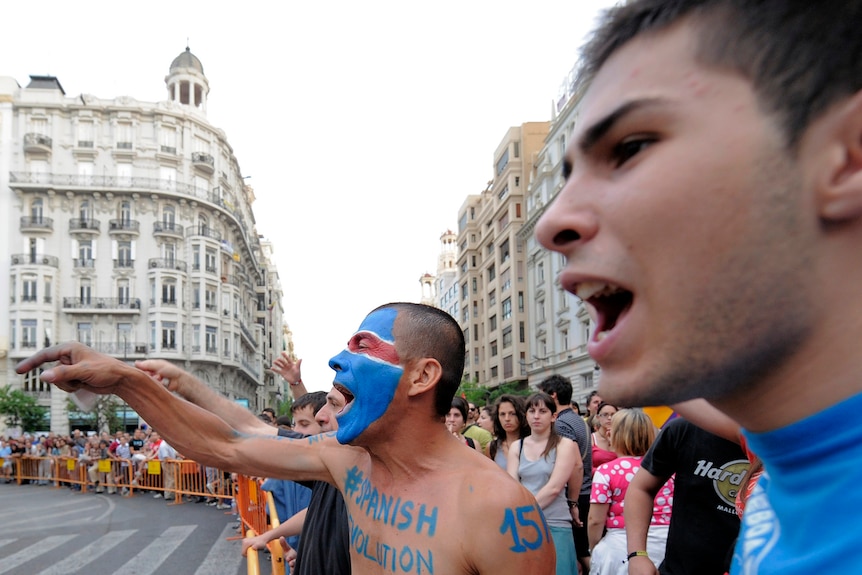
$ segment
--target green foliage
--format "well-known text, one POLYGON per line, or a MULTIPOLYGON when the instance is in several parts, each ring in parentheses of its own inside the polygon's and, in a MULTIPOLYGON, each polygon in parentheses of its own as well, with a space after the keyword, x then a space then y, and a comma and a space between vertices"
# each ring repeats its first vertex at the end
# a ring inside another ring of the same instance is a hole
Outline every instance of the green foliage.
POLYGON ((67 404, 67 409, 71 412, 73 411, 79 414, 82 420, 93 430, 99 432, 104 431, 113 432, 117 430, 122 429, 123 425, 122 419, 118 416, 117 411, 123 404, 113 395, 101 395, 97 397, 94 408, 88 412, 82 412, 70 399, 67 404))
POLYGON ((490 405, 499 397, 505 394, 528 396, 532 391, 525 381, 517 381, 507 382, 494 388, 482 386, 477 382, 464 378, 455 394, 458 396, 465 397, 468 401, 478 405, 490 405))
POLYGON ((21 390, 12 390, 10 385, 0 388, 0 415, 6 416, 5 423, 11 427, 21 427, 22 431, 29 432, 41 430, 44 426, 44 420, 48 409, 39 405, 35 398, 21 390))

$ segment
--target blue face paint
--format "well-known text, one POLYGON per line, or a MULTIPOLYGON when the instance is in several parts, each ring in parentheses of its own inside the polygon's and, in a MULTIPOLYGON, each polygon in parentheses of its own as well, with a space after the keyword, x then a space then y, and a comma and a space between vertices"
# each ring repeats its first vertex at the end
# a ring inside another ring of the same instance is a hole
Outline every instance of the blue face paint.
POLYGON ((343 444, 352 442, 386 412, 391 403, 403 372, 392 332, 397 312, 394 308, 386 308, 374 312, 367 316, 350 340, 346 349, 331 359, 328 365, 336 371, 335 383, 347 389, 355 398, 347 406, 347 411, 337 415, 338 422, 337 439, 343 444))

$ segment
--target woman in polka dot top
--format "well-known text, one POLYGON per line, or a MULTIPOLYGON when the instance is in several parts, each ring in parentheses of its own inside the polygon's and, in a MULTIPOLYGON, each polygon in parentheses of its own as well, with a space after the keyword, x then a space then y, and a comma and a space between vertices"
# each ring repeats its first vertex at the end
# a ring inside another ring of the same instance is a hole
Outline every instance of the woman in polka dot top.
MULTIPOLYGON (((613 416, 610 438, 611 447, 620 457, 596 468, 593 480, 588 525, 589 542, 592 552, 590 573, 602 575, 625 575, 629 572, 626 560, 627 553, 624 515, 624 500, 628 486, 639 468, 641 460, 656 437, 656 429, 648 416, 640 409, 622 409, 613 416)), ((650 559, 658 566, 663 559, 673 500, 673 476, 661 489, 655 499, 647 547, 650 559)))

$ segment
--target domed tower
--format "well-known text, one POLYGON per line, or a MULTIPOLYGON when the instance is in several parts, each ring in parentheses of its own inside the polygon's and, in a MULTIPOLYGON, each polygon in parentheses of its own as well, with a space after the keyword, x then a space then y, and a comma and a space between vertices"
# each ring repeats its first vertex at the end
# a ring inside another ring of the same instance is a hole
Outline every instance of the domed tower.
POLYGON ((453 271, 456 269, 457 253, 457 235, 449 229, 440 236, 441 246, 441 250, 438 259, 438 264, 437 275, 439 276, 448 271, 453 271))
POLYGON ((173 61, 170 67, 169 75, 165 77, 169 100, 176 103, 194 107, 205 113, 207 96, 209 91, 209 85, 200 60, 193 54, 187 45, 184 52, 180 53, 173 61))

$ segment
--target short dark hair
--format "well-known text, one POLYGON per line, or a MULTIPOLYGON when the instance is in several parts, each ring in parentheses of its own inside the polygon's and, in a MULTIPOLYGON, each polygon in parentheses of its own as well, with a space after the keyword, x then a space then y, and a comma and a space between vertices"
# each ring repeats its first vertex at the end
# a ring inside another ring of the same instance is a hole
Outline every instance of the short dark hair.
POLYGON ((450 405, 450 409, 453 408, 457 409, 461 414, 466 424, 467 420, 468 402, 463 398, 458 396, 454 396, 451 401, 450 405))
POLYGON ((315 414, 326 404, 326 392, 320 391, 316 391, 307 393, 294 400, 291 406, 292 414, 295 410, 303 408, 310 405, 313 407, 313 414, 315 414))
POLYGON ((465 341, 460 327, 452 316, 441 310, 427 305, 402 302, 395 302, 378 307, 375 311, 388 308, 396 309, 398 318, 404 317, 407 323, 400 323, 396 340, 396 349, 403 365, 410 360, 429 358, 436 359, 441 365, 442 373, 435 389, 435 410, 437 415, 443 417, 449 411, 452 399, 460 384, 463 373, 465 357, 465 341))
POLYGON ((550 396, 556 395, 557 401, 562 405, 569 405, 571 401, 573 389, 569 378, 558 374, 554 374, 541 381, 537 386, 538 389, 550 396))
POLYGON ((578 83, 583 87, 588 84, 612 54, 634 38, 668 28, 683 19, 690 18, 697 28, 698 44, 695 57, 706 65, 734 70, 751 81, 760 102, 767 111, 776 115, 783 130, 787 146, 793 151, 810 123, 837 101, 862 89, 862 36, 859 32, 859 23, 862 19, 862 3, 858 0, 763 0, 756 2, 748 0, 632 0, 607 10, 597 29, 583 49, 578 83))

